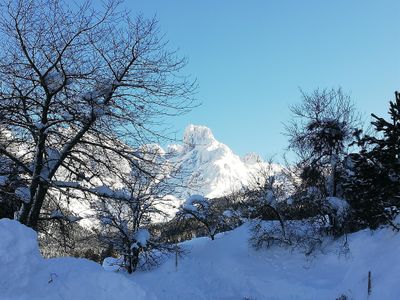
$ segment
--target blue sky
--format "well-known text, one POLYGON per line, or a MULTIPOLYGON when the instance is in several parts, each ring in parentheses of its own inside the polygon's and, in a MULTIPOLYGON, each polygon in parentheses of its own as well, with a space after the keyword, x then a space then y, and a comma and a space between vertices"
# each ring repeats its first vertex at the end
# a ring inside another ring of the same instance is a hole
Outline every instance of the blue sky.
POLYGON ((140 12, 147 16, 156 15, 162 32, 166 34, 172 48, 178 47, 181 54, 190 59, 185 71, 197 79, 199 86, 197 97, 203 104, 187 115, 170 120, 180 136, 188 123, 205 125, 211 128, 217 138, 231 147, 236 154, 243 155, 249 152, 255 152, 265 157, 281 154, 287 145, 287 138, 282 135, 284 128, 282 122, 290 119, 289 105, 300 101, 299 87, 307 92, 317 88, 341 87, 349 93, 361 112, 365 114, 367 121, 371 112, 381 115, 385 115, 394 91, 400 88, 400 30, 399 21, 400 1, 343 1, 284 1, 251 0, 247 1, 211 0, 147 0, 143 1, 126 1, 124 5, 134 13, 140 12))

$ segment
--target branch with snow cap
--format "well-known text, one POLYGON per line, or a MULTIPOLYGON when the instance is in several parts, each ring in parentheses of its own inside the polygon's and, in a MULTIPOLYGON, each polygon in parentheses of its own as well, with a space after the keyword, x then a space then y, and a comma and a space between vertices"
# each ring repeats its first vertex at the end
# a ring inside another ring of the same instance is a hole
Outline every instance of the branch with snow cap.
POLYGON ((210 238, 214 241, 215 235, 224 223, 227 215, 224 216, 222 212, 218 210, 214 203, 213 203, 207 198, 201 195, 191 195, 181 207, 180 212, 178 212, 178 218, 188 218, 193 218, 203 225, 206 229, 210 238))

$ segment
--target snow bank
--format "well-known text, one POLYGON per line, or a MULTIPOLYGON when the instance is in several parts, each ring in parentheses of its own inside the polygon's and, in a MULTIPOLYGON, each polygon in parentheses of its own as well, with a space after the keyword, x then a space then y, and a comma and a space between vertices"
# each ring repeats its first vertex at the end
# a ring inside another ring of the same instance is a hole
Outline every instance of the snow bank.
POLYGON ((32 230, 15 221, 7 219, 0 219, 0 300, 23 300, 27 299, 54 300, 60 299, 87 300, 93 299, 100 300, 116 299, 120 300, 129 299, 156 299, 122 275, 104 271, 101 266, 88 260, 71 258, 43 259, 39 253, 36 233, 32 230))
POLYGON ((132 275, 132 280, 145 289, 151 289, 158 299, 261 299, 334 300, 345 294, 349 299, 399 300, 400 292, 399 278, 400 272, 400 235, 388 229, 382 229, 374 232, 366 230, 348 236, 349 252, 344 254, 340 251, 339 242, 334 242, 315 257, 308 257, 295 251, 287 251, 278 247, 257 251, 248 246, 249 232, 248 224, 231 231, 218 235, 215 241, 205 238, 199 238, 183 243, 183 247, 191 251, 188 255, 178 260, 177 267, 174 256, 157 270, 150 272, 143 272, 132 275), (369 270, 372 275, 372 293, 368 298, 367 291, 369 270))

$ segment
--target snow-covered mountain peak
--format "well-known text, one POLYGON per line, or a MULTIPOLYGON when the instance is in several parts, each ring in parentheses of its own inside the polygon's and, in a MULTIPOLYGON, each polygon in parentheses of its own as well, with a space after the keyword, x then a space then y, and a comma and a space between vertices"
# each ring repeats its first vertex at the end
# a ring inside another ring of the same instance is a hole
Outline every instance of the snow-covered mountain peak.
POLYGON ((208 127, 199 125, 189 125, 185 131, 183 139, 183 144, 171 145, 167 148, 169 158, 182 164, 189 178, 188 182, 194 182, 198 186, 194 189, 196 192, 211 198, 221 197, 241 188, 249 183, 256 173, 267 165, 259 155, 253 153, 241 158, 237 155, 225 144, 216 140, 211 131, 208 127))
POLYGON ((195 125, 191 124, 185 129, 183 140, 184 144, 191 146, 207 146, 215 142, 217 142, 213 135, 212 131, 208 127, 199 125, 195 125))

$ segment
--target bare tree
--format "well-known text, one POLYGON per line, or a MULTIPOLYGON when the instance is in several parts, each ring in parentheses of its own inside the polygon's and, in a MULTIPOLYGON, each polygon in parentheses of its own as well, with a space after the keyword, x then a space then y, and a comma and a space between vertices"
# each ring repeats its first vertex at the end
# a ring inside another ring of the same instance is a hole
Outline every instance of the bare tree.
POLYGON ((290 107, 294 117, 286 126, 286 133, 289 138, 289 149, 294 151, 299 156, 299 165, 302 172, 300 176, 305 184, 309 186, 318 186, 324 190, 331 196, 336 196, 338 191, 338 181, 336 177, 339 165, 345 154, 348 146, 351 142, 353 138, 353 134, 359 123, 359 117, 355 112, 354 105, 348 96, 340 89, 332 89, 316 90, 308 94, 302 91, 302 103, 290 107))
POLYGON ((178 176, 179 168, 165 160, 164 162, 154 162, 162 157, 157 149, 153 149, 153 153, 148 149, 144 149, 143 159, 140 163, 141 169, 134 169, 123 179, 124 187, 117 190, 102 188, 103 195, 95 204, 95 209, 101 224, 99 233, 101 241, 112 248, 124 259, 120 261, 120 266, 126 269, 128 273, 134 272, 140 264, 140 255, 143 259, 142 265, 151 266, 157 264, 157 258, 164 253, 178 250, 176 245, 162 242, 158 233, 152 230, 152 224, 156 221, 162 220, 166 213, 166 208, 169 204, 169 198, 178 186, 173 182, 178 176))
POLYGON ((1 6, 0 35, 2 42, 0 49, 0 74, 2 79, 0 89, 0 130, 7 133, 0 147, 0 154, 13 162, 27 182, 27 188, 19 215, 19 221, 37 230, 43 206, 51 190, 65 191, 80 190, 92 194, 99 194, 99 189, 92 188, 102 182, 101 176, 106 168, 108 174, 118 172, 119 166, 112 162, 116 160, 124 161, 134 168, 139 168, 138 160, 132 147, 162 138, 163 132, 158 130, 166 117, 183 113, 191 107, 194 83, 179 73, 185 64, 185 60, 178 57, 175 52, 167 50, 167 44, 159 34, 156 20, 139 17, 133 19, 119 10, 120 1, 109 0, 101 11, 93 10, 89 2, 71 6, 60 0, 10 0, 1 6))
POLYGON ((257 171, 251 175, 251 179, 248 185, 244 187, 242 193, 243 193, 245 206, 249 211, 248 213, 251 218, 259 221, 272 220, 278 220, 284 237, 285 231, 284 217, 279 210, 279 203, 284 201, 287 196, 286 188, 286 184, 283 180, 283 177, 277 169, 270 159, 267 165, 260 165, 257 171))

